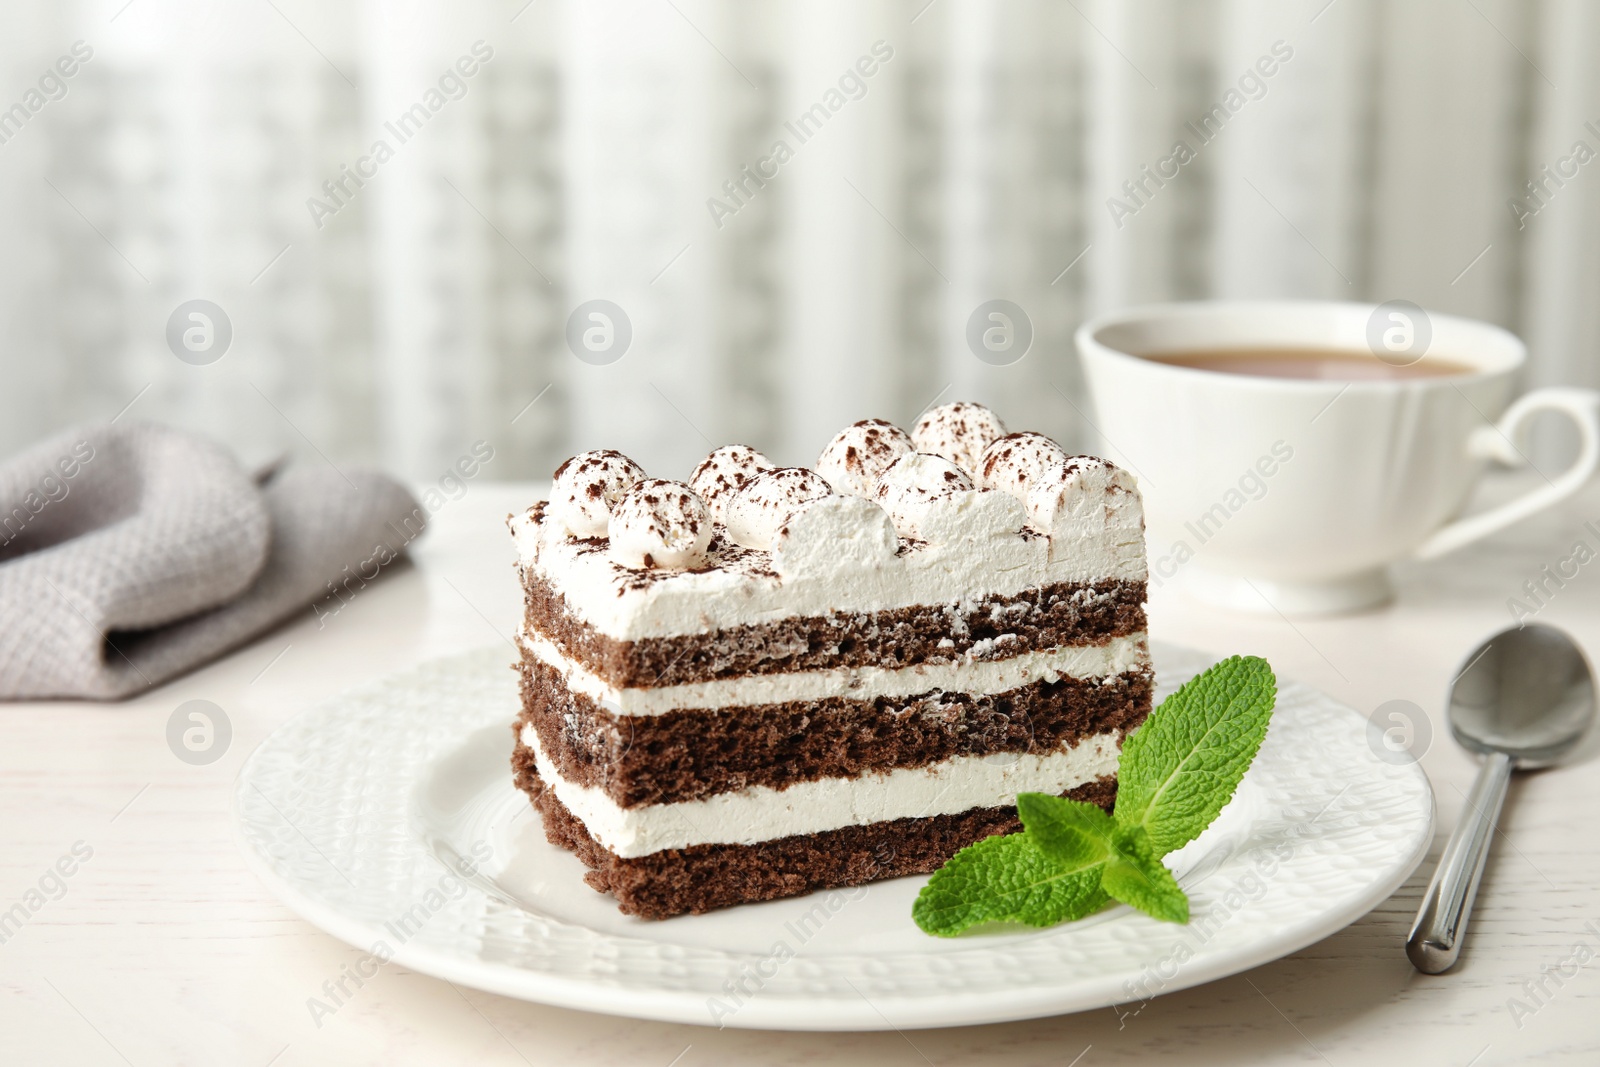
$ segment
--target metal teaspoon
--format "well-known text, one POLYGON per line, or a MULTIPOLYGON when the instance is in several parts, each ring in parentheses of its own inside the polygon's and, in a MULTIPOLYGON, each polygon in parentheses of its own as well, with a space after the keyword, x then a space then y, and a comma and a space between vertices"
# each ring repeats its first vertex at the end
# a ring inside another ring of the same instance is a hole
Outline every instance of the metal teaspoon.
POLYGON ((1450 687, 1447 712, 1451 732, 1461 746, 1485 756, 1460 821, 1443 852, 1405 947, 1417 970, 1434 975, 1448 970, 1456 962, 1512 770, 1535 768, 1555 762, 1575 748, 1596 714, 1592 672, 1582 651, 1564 631, 1545 625, 1531 624, 1498 632, 1475 651, 1450 687))

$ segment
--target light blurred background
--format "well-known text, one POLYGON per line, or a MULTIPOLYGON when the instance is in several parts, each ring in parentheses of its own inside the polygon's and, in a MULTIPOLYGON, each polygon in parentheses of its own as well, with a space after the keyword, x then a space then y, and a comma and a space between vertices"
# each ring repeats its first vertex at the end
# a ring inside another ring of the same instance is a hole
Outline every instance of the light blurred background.
POLYGON ((287 450, 432 479, 480 440, 496 449, 487 477, 541 477, 575 449, 619 446, 659 475, 681 477, 715 443, 749 441, 783 462, 807 463, 840 425, 875 414, 907 422, 937 398, 990 402, 1011 424, 1093 444, 1070 334, 1087 315, 1137 302, 1241 295, 1403 300, 1506 324, 1533 348, 1529 385, 1600 383, 1600 165, 1562 164, 1579 140, 1600 151, 1600 6, 1586 0, 1057 0, 785 0, 359 2, 320 0, 12 0, 0 13, 0 169, 0 451, 8 452, 75 420, 160 419, 221 437, 253 463, 287 450), (1292 52, 1173 180, 1118 219, 1106 202, 1168 153, 1278 42, 1292 52), (1026 358, 998 367, 975 358, 964 335, 974 308, 997 297, 1021 306, 1035 334, 1026 358), (607 366, 579 361, 565 341, 569 313, 597 298, 622 307, 633 329, 628 351, 607 366), (223 308, 234 334, 223 358, 197 367, 174 357, 167 319, 192 298, 223 308), (786 129, 879 42, 892 53, 803 144, 786 129), (490 53, 403 145, 388 128, 479 43, 490 53), (737 206, 723 188, 783 138, 794 151, 773 179, 737 206), (383 139, 394 154, 337 205, 323 191, 383 139), (47 75, 79 43, 93 54, 58 84, 47 75), (712 197, 739 210, 714 219, 712 197))

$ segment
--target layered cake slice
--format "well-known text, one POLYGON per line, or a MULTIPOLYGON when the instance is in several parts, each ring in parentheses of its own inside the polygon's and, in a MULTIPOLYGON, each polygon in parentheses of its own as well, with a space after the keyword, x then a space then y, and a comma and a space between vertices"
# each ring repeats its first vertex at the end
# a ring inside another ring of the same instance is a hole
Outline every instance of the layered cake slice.
POLYGON ((617 451, 584 452, 557 469, 550 499, 509 520, 519 551, 526 614, 519 637, 522 713, 516 725, 515 776, 541 814, 549 840, 573 851, 590 869, 586 880, 632 914, 654 919, 934 870, 959 849, 989 835, 1016 831, 1015 794, 1034 790, 1113 805, 1121 738, 1150 712, 1152 685, 1144 607, 1146 574, 1141 501, 1132 477, 1103 459, 1069 454, 1042 434, 1009 434, 989 410, 970 403, 932 409, 910 433, 878 419, 852 425, 826 446, 814 469, 778 468, 746 445, 715 449, 684 483, 656 479, 617 451))

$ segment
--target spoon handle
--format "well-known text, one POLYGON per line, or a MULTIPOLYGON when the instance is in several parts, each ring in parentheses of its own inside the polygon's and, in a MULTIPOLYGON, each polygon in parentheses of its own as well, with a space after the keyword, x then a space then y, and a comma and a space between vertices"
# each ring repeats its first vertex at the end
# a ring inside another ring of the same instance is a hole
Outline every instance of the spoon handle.
POLYGON ((1457 962, 1470 913, 1513 768, 1513 759, 1502 753, 1493 753, 1485 758, 1470 793, 1461 819, 1444 850, 1424 898, 1406 945, 1407 955, 1418 970, 1429 975, 1443 973, 1457 962))

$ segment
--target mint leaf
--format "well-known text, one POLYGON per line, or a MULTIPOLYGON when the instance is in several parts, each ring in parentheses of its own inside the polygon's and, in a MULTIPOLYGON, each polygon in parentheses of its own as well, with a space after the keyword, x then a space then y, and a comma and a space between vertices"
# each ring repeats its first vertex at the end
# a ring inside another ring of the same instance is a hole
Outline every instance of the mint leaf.
POLYGON ((1046 856, 1061 863, 1086 868, 1104 861, 1111 853, 1116 824, 1110 815, 1096 805, 1043 793, 1024 793, 1017 796, 1017 808, 1027 835, 1046 856))
POLYGON ((1024 834, 989 837, 961 850, 934 873, 915 901, 912 914, 917 925, 927 933, 948 938, 985 921, 1012 921, 1041 928, 1088 915, 1105 905, 1109 897, 1100 888, 1100 863, 1074 864, 1050 859, 1024 834))
POLYGON ((1143 827, 1156 857, 1164 855, 1198 837, 1228 802, 1263 742, 1276 696, 1276 680, 1269 665, 1261 658, 1236 656, 1212 666, 1168 697, 1124 743, 1120 762, 1115 817, 1120 828, 1143 827))
POLYGON ((1102 871, 1101 886, 1108 895, 1159 920, 1186 924, 1189 920, 1189 902, 1174 877, 1154 852, 1144 827, 1118 828, 1110 855, 1102 871))

